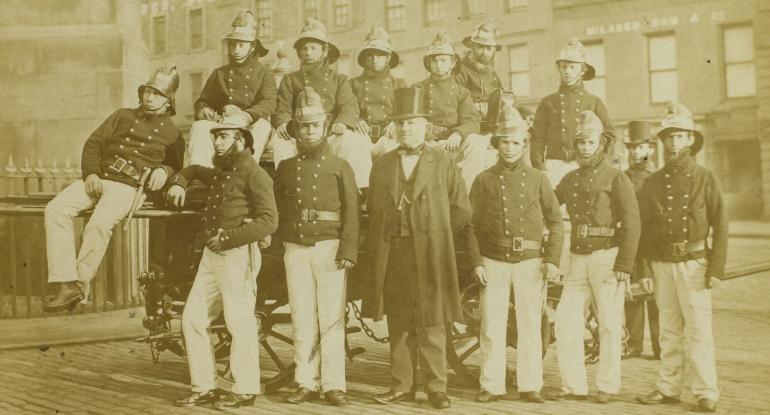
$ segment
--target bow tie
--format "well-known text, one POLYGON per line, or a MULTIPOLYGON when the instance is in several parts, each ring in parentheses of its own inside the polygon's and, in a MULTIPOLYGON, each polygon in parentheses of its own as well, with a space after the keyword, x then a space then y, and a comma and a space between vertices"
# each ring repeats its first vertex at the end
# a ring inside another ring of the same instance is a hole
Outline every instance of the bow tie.
POLYGON ((420 155, 423 149, 423 145, 420 145, 414 148, 411 148, 407 146, 403 145, 401 145, 398 151, 399 155, 404 156, 420 155))

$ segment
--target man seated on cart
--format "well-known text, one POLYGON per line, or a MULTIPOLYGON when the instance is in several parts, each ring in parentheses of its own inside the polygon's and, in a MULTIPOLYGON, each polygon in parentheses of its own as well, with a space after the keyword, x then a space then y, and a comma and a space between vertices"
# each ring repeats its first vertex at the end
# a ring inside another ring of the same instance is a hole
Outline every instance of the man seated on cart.
POLYGON ((357 259, 359 220, 358 192, 353 171, 346 161, 332 153, 326 137, 326 115, 321 96, 311 87, 307 87, 296 97, 296 108, 289 129, 297 140, 298 155, 282 162, 276 171, 274 189, 280 218, 278 236, 285 246, 284 257, 289 303, 291 309, 294 340, 295 379, 299 388, 286 399, 288 403, 299 404, 317 397, 322 390, 328 403, 338 406, 346 404, 345 347, 346 271, 354 266, 357 259))
POLYGON ((182 315, 182 327, 190 371, 192 394, 175 402, 176 406, 193 406, 213 402, 216 408, 236 407, 253 403, 256 395, 261 393, 257 321, 254 312, 256 297, 256 279, 261 263, 261 255, 256 243, 271 235, 277 228, 277 214, 271 179, 252 157, 253 140, 248 124, 241 118, 226 118, 213 130, 215 153, 212 168, 194 165, 184 168, 172 180, 167 195, 173 205, 183 206, 187 185, 196 178, 209 186, 209 194, 203 212, 203 227, 206 243, 199 266, 182 315), (217 393, 214 351, 211 345, 208 329, 211 323, 223 311, 227 329, 232 337, 230 353, 230 368, 234 381, 232 392, 221 399, 217 393))
POLYGON ((473 231, 470 247, 470 255, 475 277, 482 286, 480 293, 481 331, 480 340, 482 360, 479 383, 481 388, 477 401, 486 403, 497 400, 506 393, 506 336, 511 288, 514 293, 518 337, 516 365, 517 384, 520 397, 527 402, 544 403, 540 393, 543 383, 541 328, 546 279, 556 280, 563 242, 563 226, 559 202, 549 181, 544 173, 528 165, 524 158, 530 139, 529 126, 513 106, 505 104, 491 142, 498 150, 498 163, 477 176, 470 191, 470 198, 473 211, 473 231), (549 231, 546 243, 543 237, 545 229, 549 231))
POLYGON ((146 180, 146 187, 153 192, 159 190, 165 185, 167 178, 182 167, 185 139, 170 117, 175 114, 174 94, 180 82, 175 65, 167 65, 155 72, 151 79, 138 87, 140 107, 118 109, 99 126, 86 141, 83 148, 81 166, 84 177, 63 190, 44 208, 48 270, 48 281, 57 285, 56 293, 46 298, 44 311, 51 313, 73 308, 88 295, 89 282, 94 278, 108 246, 113 227, 129 214, 130 210, 141 206, 145 196, 138 191, 140 181, 146 180), (83 211, 91 208, 95 209, 84 229, 80 249, 76 252, 73 218, 83 211))

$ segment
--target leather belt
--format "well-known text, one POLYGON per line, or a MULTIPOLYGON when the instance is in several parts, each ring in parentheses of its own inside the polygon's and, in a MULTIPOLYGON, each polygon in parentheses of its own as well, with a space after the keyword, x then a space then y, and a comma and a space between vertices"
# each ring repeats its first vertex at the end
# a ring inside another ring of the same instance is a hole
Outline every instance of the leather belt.
POLYGON ((495 244, 500 247, 511 248, 515 252, 522 252, 526 250, 540 250, 543 244, 539 241, 526 240, 522 237, 512 237, 510 238, 505 238, 496 240, 495 244))
POLYGON ((687 242, 671 243, 669 245, 669 252, 674 256, 684 256, 690 253, 693 253, 703 251, 706 249, 706 243, 705 239, 700 241, 687 242))
POLYGON ((340 212, 325 211, 321 211, 312 209, 300 209, 300 215, 299 222, 305 223, 309 222, 318 221, 333 221, 340 222, 340 212))
POLYGON ((388 123, 387 121, 383 121, 382 123, 378 123, 367 121, 370 131, 370 138, 375 141, 380 138, 381 138, 388 123))
POLYGON ((139 170, 129 163, 129 161, 123 158, 116 155, 116 159, 113 163, 109 165, 109 168, 120 173, 121 173, 138 181, 141 177, 141 174, 139 170))
POLYGON ((615 235, 615 228, 599 227, 592 227, 585 224, 578 224, 577 227, 577 238, 596 237, 610 237, 615 235))

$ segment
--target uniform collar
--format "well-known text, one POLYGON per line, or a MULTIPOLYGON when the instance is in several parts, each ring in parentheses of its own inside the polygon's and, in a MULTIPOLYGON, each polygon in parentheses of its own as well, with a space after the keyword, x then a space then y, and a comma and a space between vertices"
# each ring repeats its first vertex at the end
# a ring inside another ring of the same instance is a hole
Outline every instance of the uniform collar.
MULTIPOLYGON (((319 144, 315 147, 309 150, 299 153, 298 156, 299 160, 306 159, 313 159, 318 157, 326 153, 328 148, 327 139, 323 138, 319 144)), ((298 144, 298 149, 300 147, 298 144)))
POLYGON ((302 65, 299 72, 312 76, 320 76, 324 74, 329 67, 326 59, 323 59, 320 61, 312 64, 302 65))
POLYGON ((585 88, 582 80, 572 86, 567 86, 563 84, 561 84, 559 88, 559 92, 571 92, 580 93, 585 92, 585 88))
POLYGON ((429 83, 436 84, 442 84, 447 83, 454 82, 454 78, 451 74, 447 77, 443 79, 439 79, 435 77, 435 76, 431 74, 428 79, 429 83))
POLYGON ((512 163, 505 162, 501 157, 495 165, 498 172, 515 172, 519 170, 525 163, 523 162, 524 156, 522 155, 518 160, 512 163))
POLYGON ((364 69, 363 73, 363 77, 368 80, 381 80, 387 78, 390 74, 390 68, 386 67, 384 70, 377 72, 366 69, 364 69))
POLYGON ((227 66, 231 68, 237 68, 251 65, 253 62, 258 61, 258 57, 255 52, 250 55, 244 61, 240 63, 235 63, 237 62, 230 61, 227 66))
POLYGON ((142 109, 141 104, 140 106, 132 110, 133 114, 138 119, 148 121, 146 120, 158 119, 167 115, 166 113, 159 114, 151 112, 147 112, 142 109))
POLYGON ((689 154, 685 154, 673 161, 667 162, 664 168, 665 171, 672 174, 677 174, 690 171, 694 167, 695 163, 693 156, 689 154))

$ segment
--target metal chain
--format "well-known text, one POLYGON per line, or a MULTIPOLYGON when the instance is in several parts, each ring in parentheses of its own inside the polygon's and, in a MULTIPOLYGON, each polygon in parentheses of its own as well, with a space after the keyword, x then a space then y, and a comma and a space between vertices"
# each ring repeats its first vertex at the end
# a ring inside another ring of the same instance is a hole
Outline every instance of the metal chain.
POLYGON ((361 327, 366 335, 377 342, 382 343, 387 343, 390 341, 388 336, 380 338, 373 331, 363 320, 361 313, 358 307, 354 301, 347 302, 353 308, 354 315, 359 322, 361 327))

